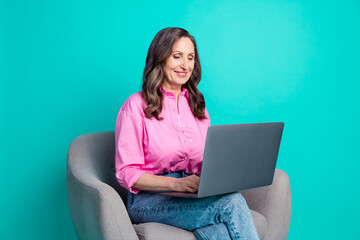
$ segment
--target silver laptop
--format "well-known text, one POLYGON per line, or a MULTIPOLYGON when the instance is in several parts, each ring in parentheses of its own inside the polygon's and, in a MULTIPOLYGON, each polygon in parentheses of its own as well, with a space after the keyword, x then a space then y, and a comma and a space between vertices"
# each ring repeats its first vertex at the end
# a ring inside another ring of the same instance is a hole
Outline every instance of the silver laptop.
POLYGON ((158 193, 164 195, 170 195, 176 197, 189 197, 200 198, 255 188, 272 184, 277 159, 283 130, 284 122, 276 122, 274 123, 240 124, 232 125, 215 125, 208 128, 200 179, 199 187, 197 193, 167 192, 158 193))

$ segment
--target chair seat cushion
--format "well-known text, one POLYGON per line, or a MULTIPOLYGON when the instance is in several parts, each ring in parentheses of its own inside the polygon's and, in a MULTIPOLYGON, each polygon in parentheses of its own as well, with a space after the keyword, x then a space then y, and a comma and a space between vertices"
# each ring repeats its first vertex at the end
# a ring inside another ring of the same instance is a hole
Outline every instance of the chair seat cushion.
MULTIPOLYGON (((196 240, 195 236, 192 232, 182 229, 168 225, 152 222, 148 222, 150 223, 133 224, 135 230, 140 240, 180 240, 178 239, 185 240, 196 240)), ((266 233, 267 229, 267 222, 265 217, 256 211, 250 210, 253 218, 256 229, 260 239, 263 239, 266 233)))

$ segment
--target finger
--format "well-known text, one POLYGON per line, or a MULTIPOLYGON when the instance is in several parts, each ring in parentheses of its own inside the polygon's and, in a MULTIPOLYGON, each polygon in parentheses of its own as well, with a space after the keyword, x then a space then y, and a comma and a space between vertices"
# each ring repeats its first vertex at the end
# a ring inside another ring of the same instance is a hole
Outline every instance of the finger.
POLYGON ((200 177, 196 175, 193 175, 195 179, 197 184, 199 184, 200 180, 200 177))
POLYGON ((187 187, 186 190, 186 192, 190 192, 193 193, 197 191, 197 190, 190 187, 187 187))
POLYGON ((195 184, 199 185, 200 178, 196 175, 191 175, 191 178, 190 178, 192 182, 197 183, 195 184))
POLYGON ((198 184, 195 182, 189 182, 189 185, 188 186, 196 190, 198 190, 198 184))
POLYGON ((189 187, 193 189, 198 190, 198 185, 199 185, 196 178, 192 177, 189 176, 189 177, 184 178, 180 180, 182 185, 186 188, 189 187))

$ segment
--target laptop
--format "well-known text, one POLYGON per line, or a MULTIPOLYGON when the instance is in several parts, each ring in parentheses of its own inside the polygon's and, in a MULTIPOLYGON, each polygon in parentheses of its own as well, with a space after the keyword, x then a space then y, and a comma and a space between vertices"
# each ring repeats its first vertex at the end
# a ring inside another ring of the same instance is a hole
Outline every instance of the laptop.
POLYGON ((200 198, 240 191, 270 185, 272 184, 282 135, 284 124, 283 122, 275 122, 271 123, 240 124, 230 125, 213 125, 208 128, 204 152, 203 161, 200 177, 199 187, 197 193, 169 192, 163 192, 158 194, 179 197, 183 197, 200 198))

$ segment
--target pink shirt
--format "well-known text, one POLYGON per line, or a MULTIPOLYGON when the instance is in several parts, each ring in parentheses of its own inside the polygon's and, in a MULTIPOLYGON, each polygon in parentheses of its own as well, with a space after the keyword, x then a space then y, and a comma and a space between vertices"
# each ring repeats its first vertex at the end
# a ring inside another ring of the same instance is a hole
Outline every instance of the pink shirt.
POLYGON ((131 95, 123 104, 118 114, 115 130, 115 140, 116 148, 115 159, 116 175, 117 179, 122 186, 134 193, 139 190, 131 188, 143 174, 147 172, 151 174, 160 174, 184 170, 187 174, 200 174, 207 131, 210 124, 210 119, 207 111, 205 108, 205 115, 207 119, 201 120, 195 117, 191 111, 189 103, 187 90, 184 87, 179 97, 179 115, 177 111, 176 98, 174 94, 163 89, 161 89, 164 96, 162 111, 159 116, 165 118, 160 121, 155 118, 150 119, 146 118, 143 110, 144 102, 140 92, 131 95))

